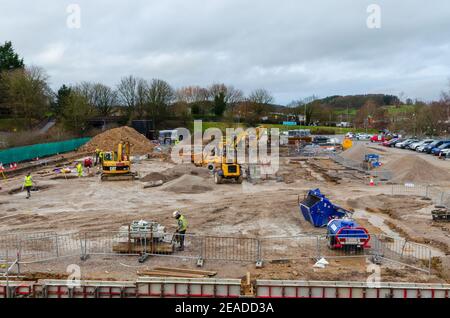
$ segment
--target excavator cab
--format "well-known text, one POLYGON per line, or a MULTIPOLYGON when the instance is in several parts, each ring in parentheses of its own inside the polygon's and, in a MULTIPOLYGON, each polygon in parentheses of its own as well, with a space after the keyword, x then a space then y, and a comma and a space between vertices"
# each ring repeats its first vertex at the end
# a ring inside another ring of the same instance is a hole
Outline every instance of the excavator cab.
POLYGON ((117 152, 112 151, 110 152, 105 152, 103 157, 102 168, 101 180, 103 181, 134 180, 135 174, 131 172, 130 150, 130 146, 129 142, 120 142, 117 147, 117 152))

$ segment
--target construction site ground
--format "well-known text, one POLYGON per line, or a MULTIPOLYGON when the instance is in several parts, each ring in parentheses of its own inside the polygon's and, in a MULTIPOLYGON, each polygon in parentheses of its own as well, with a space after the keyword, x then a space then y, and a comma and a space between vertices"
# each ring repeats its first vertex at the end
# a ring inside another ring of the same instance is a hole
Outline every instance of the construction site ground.
MULTIPOLYGON (((309 189, 320 188, 332 201, 355 212, 354 218, 374 234, 382 233, 403 237, 415 242, 429 245, 436 259, 433 263, 433 274, 429 275, 400 265, 384 264, 381 272, 383 281, 438 282, 450 282, 450 262, 448 257, 450 246, 450 223, 434 223, 431 218, 432 202, 419 197, 402 195, 389 195, 391 185, 379 184, 373 187, 369 186, 367 176, 358 171, 347 169, 330 159, 282 157, 277 178, 239 185, 234 183, 216 185, 206 168, 198 168, 191 164, 177 165, 164 158, 157 158, 141 160, 133 165, 141 180, 113 182, 101 182, 98 174, 81 177, 55 178, 51 165, 33 173, 39 188, 27 201, 25 192, 20 191, 24 173, 2 181, 0 196, 0 233, 54 231, 59 233, 109 231, 115 231, 134 220, 156 221, 164 225, 170 233, 176 230, 172 212, 180 209, 189 221, 189 233, 205 235, 262 237, 277 236, 292 236, 311 233, 324 234, 325 229, 318 229, 306 222, 300 214, 297 202, 309 189), (164 180, 164 185, 157 187, 144 188, 146 182, 164 180)), ((256 268, 254 263, 234 263, 219 261, 206 261, 203 269, 217 271, 217 277, 230 278, 242 278, 249 272, 256 278, 278 279, 347 280, 365 281, 370 274, 366 269, 368 264, 364 257, 329 259, 330 264, 324 269, 313 268, 315 260, 306 258, 280 262, 266 262, 262 268, 256 268)), ((195 260, 183 258, 181 252, 178 258, 152 256, 144 263, 139 263, 136 256, 106 255, 94 255, 82 262, 78 256, 22 265, 20 271, 30 279, 47 278, 67 278, 66 268, 70 264, 77 264, 81 267, 83 279, 134 280, 139 271, 157 266, 195 267, 195 260)), ((443 178, 433 178, 433 185, 450 192, 449 180, 445 177, 450 170, 450 161, 439 160, 435 157, 407 151, 360 143, 361 151, 373 150, 379 153, 385 166, 417 158, 432 166, 433 171, 441 171, 443 178)), ((401 170, 399 177, 407 177, 408 173, 401 170)), ((292 249, 291 254, 295 255, 297 251, 292 249)), ((411 169, 418 168, 411 164, 411 169)))

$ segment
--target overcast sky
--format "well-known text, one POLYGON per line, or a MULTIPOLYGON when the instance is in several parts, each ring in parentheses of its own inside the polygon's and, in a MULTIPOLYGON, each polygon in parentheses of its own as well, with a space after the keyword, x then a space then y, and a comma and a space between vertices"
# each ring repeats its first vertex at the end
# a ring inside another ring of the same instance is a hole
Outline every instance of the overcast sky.
POLYGON ((52 0, 0 0, 0 42, 10 40, 27 65, 37 65, 46 69, 53 88, 86 80, 115 85, 121 77, 131 74, 148 79, 159 78, 166 80, 176 88, 188 85, 208 85, 214 82, 222 82, 242 89, 247 93, 256 88, 265 88, 272 92, 277 103, 283 104, 315 94, 321 97, 337 94, 388 93, 429 100, 436 98, 447 85, 450 77, 450 1, 446 0, 370 0, 156 0, 103 1, 52 0), (367 27, 367 9, 370 4, 378 4, 381 9, 381 28, 373 29, 367 27), (81 10, 81 28, 69 28, 67 8, 69 4, 78 4, 81 10))

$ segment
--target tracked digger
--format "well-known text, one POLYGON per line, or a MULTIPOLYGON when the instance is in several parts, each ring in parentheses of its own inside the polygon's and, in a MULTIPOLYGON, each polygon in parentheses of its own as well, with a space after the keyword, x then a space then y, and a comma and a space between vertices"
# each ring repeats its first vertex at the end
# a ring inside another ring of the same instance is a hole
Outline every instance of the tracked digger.
POLYGON ((134 180, 137 174, 131 171, 130 147, 130 143, 121 141, 117 147, 117 151, 104 152, 102 163, 101 181, 125 181, 134 180))
POLYGON ((221 158, 220 162, 214 163, 214 180, 216 184, 221 184, 225 180, 235 180, 239 184, 243 182, 242 168, 237 159, 237 139, 238 138, 234 137, 230 144, 233 151, 232 159, 227 158, 227 152, 226 154, 227 144, 227 140, 225 136, 219 144, 218 151, 219 149, 219 157, 221 158))

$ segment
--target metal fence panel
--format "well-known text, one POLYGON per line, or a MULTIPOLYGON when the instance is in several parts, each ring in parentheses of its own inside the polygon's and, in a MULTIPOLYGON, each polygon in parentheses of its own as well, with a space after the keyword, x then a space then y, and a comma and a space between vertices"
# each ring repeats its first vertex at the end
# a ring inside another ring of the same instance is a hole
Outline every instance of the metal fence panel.
POLYGON ((320 249, 319 244, 319 239, 318 235, 300 235, 302 236, 282 237, 276 237, 262 238, 260 239, 261 245, 261 259, 265 261, 288 260, 319 257, 319 253, 320 249))
POLYGON ((206 260, 217 260, 232 261, 255 262, 259 259, 259 242, 256 238, 233 237, 223 237, 203 236, 203 242, 202 257, 206 260))

